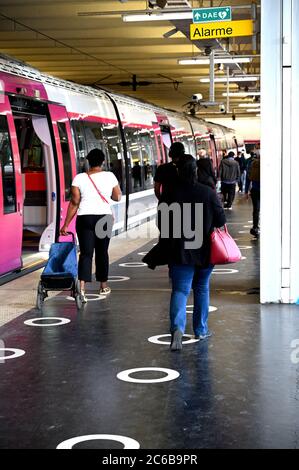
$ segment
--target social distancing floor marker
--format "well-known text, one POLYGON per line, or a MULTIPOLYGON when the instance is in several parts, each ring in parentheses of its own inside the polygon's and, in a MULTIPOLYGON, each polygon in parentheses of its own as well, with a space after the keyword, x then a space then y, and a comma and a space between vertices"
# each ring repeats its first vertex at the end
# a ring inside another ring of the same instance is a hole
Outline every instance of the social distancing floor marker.
POLYGON ((241 250, 248 250, 252 249, 252 246, 239 246, 238 248, 241 250))
POLYGON ((70 319, 57 317, 43 317, 39 318, 36 318, 24 321, 24 324, 29 326, 40 327, 46 327, 59 326, 70 323, 71 321, 70 319), (42 321, 51 321, 51 323, 37 323, 35 322, 40 322, 42 321), (56 320, 55 324, 52 320, 56 320))
POLYGON ((145 256, 149 253, 147 252, 141 252, 139 253, 137 254, 141 256, 145 256))
POLYGON ((140 262, 127 262, 129 263, 123 263, 118 265, 121 267, 134 268, 138 268, 147 266, 147 264, 140 262))
MULTIPOLYGON (((153 336, 149 338, 148 339, 149 342, 154 344, 165 345, 170 345, 171 343, 171 341, 162 341, 159 339, 164 338, 170 338, 171 340, 171 334, 165 334, 163 335, 159 335, 153 336)), ((184 334, 183 337, 186 337, 190 339, 186 340, 182 340, 182 344, 187 345, 187 344, 191 344, 199 342, 199 339, 195 339, 194 336, 195 335, 184 334)))
POLYGON ((233 269, 221 268, 217 268, 213 270, 213 274, 219 275, 230 274, 235 274, 239 272, 240 271, 233 269))
POLYGON ((140 449, 140 445, 139 442, 131 438, 125 436, 105 434, 96 434, 92 435, 87 435, 75 437, 64 441, 57 446, 57 449, 72 449, 76 444, 89 441, 101 440, 114 441, 119 442, 124 445, 123 449, 140 449))
POLYGON ((123 371, 117 374, 118 379, 126 382, 135 383, 159 383, 171 381, 176 379, 181 375, 177 371, 170 369, 165 368, 149 367, 145 367, 143 368, 136 368, 123 371), (139 379, 131 377, 131 375, 139 372, 160 372, 166 374, 166 376, 161 378, 155 379, 139 379))
POLYGON ((0 364, 4 361, 12 359, 15 359, 24 355, 25 355, 25 351, 20 349, 10 348, 0 348, 0 364), (3 355, 7 352, 11 352, 14 354, 7 355, 9 356, 3 355))
POLYGON ((109 276, 108 281, 109 282, 120 282, 129 281, 130 279, 130 277, 122 276, 109 276))
MULTIPOLYGON (((194 305, 187 305, 186 309, 187 313, 193 313, 194 305)), ((209 306, 209 313, 210 313, 214 312, 218 310, 218 308, 213 306, 209 306)))

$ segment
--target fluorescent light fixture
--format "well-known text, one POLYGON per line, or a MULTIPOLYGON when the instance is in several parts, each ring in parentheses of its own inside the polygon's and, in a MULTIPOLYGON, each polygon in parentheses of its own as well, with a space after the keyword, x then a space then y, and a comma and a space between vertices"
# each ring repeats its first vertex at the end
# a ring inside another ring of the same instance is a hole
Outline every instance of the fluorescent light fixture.
MULTIPOLYGON (((217 77, 214 79, 215 83, 227 83, 227 81, 232 82, 249 82, 258 81, 259 79, 258 77, 254 76, 240 76, 236 77, 229 77, 229 79, 228 79, 225 77, 217 77)), ((203 78, 199 80, 199 81, 203 83, 208 83, 210 82, 210 78, 203 78)))
POLYGON ((259 114, 256 114, 256 117, 261 117, 261 116, 260 112, 259 114))
POLYGON ((223 98, 224 97, 228 97, 226 96, 233 97, 244 98, 254 96, 260 96, 261 94, 260 90, 259 92, 254 91, 256 92, 236 92, 226 93, 228 92, 222 93, 223 98))
POLYGON ((260 109, 247 109, 247 112, 250 113, 260 113, 260 109))
MULTIPOLYGON (((223 58, 219 57, 215 57, 214 59, 214 63, 217 64, 231 64, 246 63, 250 63, 252 60, 252 58, 246 57, 238 57, 240 58, 234 57, 225 57, 223 58)), ((201 58, 195 58, 197 57, 193 58, 179 59, 178 62, 179 65, 209 65, 210 63, 210 59, 205 57, 201 58)))
POLYGON ((162 12, 156 13, 134 14, 127 14, 122 16, 122 20, 125 22, 134 22, 157 21, 165 21, 178 20, 193 19, 193 14, 191 9, 190 12, 162 12))
POLYGON ((256 108, 260 107, 260 103, 243 103, 238 105, 240 106, 238 107, 243 108, 252 108, 256 109, 256 108))

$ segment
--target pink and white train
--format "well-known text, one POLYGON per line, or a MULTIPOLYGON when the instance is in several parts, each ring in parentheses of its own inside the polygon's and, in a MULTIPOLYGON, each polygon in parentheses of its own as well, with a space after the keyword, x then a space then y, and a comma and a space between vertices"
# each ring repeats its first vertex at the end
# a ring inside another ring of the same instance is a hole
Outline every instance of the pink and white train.
POLYGON ((157 165, 167 162, 169 145, 175 141, 183 142, 187 152, 195 156, 202 147, 207 150, 217 171, 223 150, 236 149, 243 146, 243 141, 236 139, 233 130, 189 116, 147 104, 135 99, 53 78, 14 60, 0 57, 0 276, 19 270, 30 264, 33 254, 48 251, 50 246, 58 237, 60 227, 65 216, 70 197, 70 190, 73 177, 85 167, 85 156, 93 147, 101 148, 106 156, 106 167, 117 176, 123 193, 122 201, 114 204, 115 223, 114 233, 123 231, 152 217, 155 213, 157 203, 153 189, 153 179, 157 165))

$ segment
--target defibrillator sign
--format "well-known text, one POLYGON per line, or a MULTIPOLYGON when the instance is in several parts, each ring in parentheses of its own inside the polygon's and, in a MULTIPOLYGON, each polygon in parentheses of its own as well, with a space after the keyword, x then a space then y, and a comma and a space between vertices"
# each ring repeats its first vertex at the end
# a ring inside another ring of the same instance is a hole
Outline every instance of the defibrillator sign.
POLYGON ((238 21, 219 22, 213 23, 206 23, 190 24, 190 36, 191 40, 201 40, 222 38, 244 36, 252 36, 254 32, 253 27, 253 20, 242 20, 238 21))

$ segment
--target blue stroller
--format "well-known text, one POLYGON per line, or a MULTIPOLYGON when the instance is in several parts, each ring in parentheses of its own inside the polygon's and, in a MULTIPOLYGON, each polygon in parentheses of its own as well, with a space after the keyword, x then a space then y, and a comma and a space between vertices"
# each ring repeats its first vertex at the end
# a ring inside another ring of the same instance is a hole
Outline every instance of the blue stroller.
POLYGON ((70 290, 72 295, 75 299, 78 310, 82 308, 82 298, 80 286, 80 283, 77 278, 78 273, 77 260, 77 252, 76 248, 75 237, 73 233, 68 232, 68 235, 72 235, 72 242, 67 242, 53 243, 50 250, 48 262, 42 273, 40 282, 38 286, 36 308, 41 309, 44 301, 48 296, 48 291, 63 291, 70 290))

